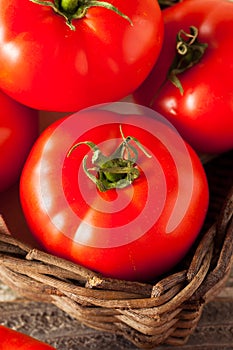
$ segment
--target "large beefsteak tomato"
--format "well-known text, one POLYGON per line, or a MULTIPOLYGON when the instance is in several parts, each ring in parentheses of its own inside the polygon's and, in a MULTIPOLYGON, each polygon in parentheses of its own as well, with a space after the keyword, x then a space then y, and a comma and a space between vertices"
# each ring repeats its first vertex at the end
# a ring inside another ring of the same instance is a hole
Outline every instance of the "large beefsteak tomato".
POLYGON ((197 150, 201 152, 217 153, 227 151, 233 147, 233 97, 232 92, 233 70, 233 47, 231 33, 233 26, 233 2, 226 0, 185 0, 173 6, 163 10, 165 29, 164 41, 160 56, 149 76, 136 92, 134 96, 137 102, 149 106, 162 114, 170 120, 184 138, 197 150), (175 78, 179 79, 181 90, 168 79, 176 83, 175 78), (177 60, 170 71, 175 55, 177 60))
POLYGON ((130 280, 150 280, 170 269, 182 259, 190 248, 200 231, 208 207, 208 185, 203 168, 196 154, 183 140, 172 126, 163 118, 152 110, 130 103, 120 102, 86 109, 56 122, 47 128, 41 135, 34 146, 25 165, 21 179, 20 192, 22 207, 31 232, 48 252, 66 258, 107 276, 130 280))
POLYGON ((4 191, 16 182, 20 175, 22 168, 30 150, 38 135, 39 124, 37 111, 29 108, 18 103, 2 92, 0 90, 0 192, 4 191))
POLYGON ((59 0, 55 1, 31 0, 11 0, 9 1, 0 1, 0 87, 12 97, 22 103, 39 110, 66 112, 75 111, 98 103, 115 101, 126 96, 139 86, 151 70, 160 51, 163 37, 163 22, 160 8, 157 1, 151 0, 108 0, 104 1, 84 0, 59 0))

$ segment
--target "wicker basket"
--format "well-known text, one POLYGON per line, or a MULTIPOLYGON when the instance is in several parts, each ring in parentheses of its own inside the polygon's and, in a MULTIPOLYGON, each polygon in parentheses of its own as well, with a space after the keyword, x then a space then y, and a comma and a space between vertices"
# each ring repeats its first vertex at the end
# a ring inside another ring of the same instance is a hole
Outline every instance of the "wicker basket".
POLYGON ((10 235, 2 217, 0 221, 0 279, 7 285, 22 295, 34 300, 52 303, 85 324, 93 328, 120 334, 140 348, 148 349, 164 343, 179 346, 185 343, 196 327, 202 312, 203 306, 217 294, 223 286, 231 269, 233 245, 233 152, 229 152, 213 159, 205 165, 210 187, 210 205, 205 224, 197 242, 184 261, 173 271, 157 280, 154 284, 148 284, 116 280, 103 277, 91 271, 72 263, 27 246, 10 235))

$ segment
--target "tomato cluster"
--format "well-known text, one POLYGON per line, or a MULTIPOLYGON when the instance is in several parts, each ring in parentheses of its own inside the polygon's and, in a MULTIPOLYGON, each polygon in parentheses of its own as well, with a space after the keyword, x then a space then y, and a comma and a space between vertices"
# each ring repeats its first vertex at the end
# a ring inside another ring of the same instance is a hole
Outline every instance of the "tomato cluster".
POLYGON ((7 189, 20 178, 20 198, 28 228, 44 249, 51 253, 73 261, 110 277, 141 281, 149 281, 173 268, 187 253, 201 230, 208 207, 208 185, 204 171, 196 152, 220 153, 233 148, 232 58, 231 37, 233 3, 229 0, 195 0, 171 1, 172 6, 163 6, 153 0, 108 0, 104 1, 36 0, 0 1, 0 107, 0 192, 7 189), (38 115, 55 112, 65 113, 65 117, 49 125, 38 138, 38 115), (131 95, 131 102, 117 102, 131 95))
MULTIPOLYGON (((50 253, 67 259, 112 278, 150 282, 176 268, 189 251, 201 231, 208 208, 209 193, 206 175, 197 153, 221 153, 233 148, 233 110, 232 95, 233 59, 231 37, 233 3, 229 0, 102 0, 0 0, 0 195, 3 203, 15 184, 27 230, 36 240, 35 244, 50 253), (42 121, 44 131, 39 133, 39 124, 45 116, 49 119, 42 121), (117 102, 130 96, 130 102, 117 102)), ((33 349, 55 349, 48 345, 0 325, 0 350, 33 349)))

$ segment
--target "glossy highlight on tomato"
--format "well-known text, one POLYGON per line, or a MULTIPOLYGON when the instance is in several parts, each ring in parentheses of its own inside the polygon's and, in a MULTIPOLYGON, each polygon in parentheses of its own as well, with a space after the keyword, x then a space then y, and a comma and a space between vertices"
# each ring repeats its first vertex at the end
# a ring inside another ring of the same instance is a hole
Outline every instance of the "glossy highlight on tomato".
POLYGON ((18 180, 20 176, 22 168, 30 150, 39 133, 39 124, 37 111, 24 106, 15 101, 5 94, 0 91, 0 192, 6 190, 18 180))
POLYGON ((35 144, 28 158, 21 177, 20 190, 21 203, 27 222, 32 233, 45 250, 53 254, 75 262, 106 276, 129 280, 148 281, 174 267, 186 254, 200 232, 208 207, 208 186, 204 170, 197 155, 182 139, 172 125, 160 115, 152 110, 132 103, 120 102, 100 105, 85 109, 54 123, 43 132, 35 144))
POLYGON ((233 106, 232 102, 233 56, 233 49, 231 33, 233 25, 233 19, 232 15, 233 7, 232 1, 220 0, 185 0, 162 11, 164 20, 165 30, 163 46, 159 57, 152 71, 148 77, 134 94, 135 100, 139 103, 150 107, 162 114, 175 126, 181 135, 196 151, 204 153, 221 153, 233 148, 233 106), (193 25, 198 31, 197 41, 207 46, 203 55, 196 64, 177 75, 183 89, 183 93, 166 78, 176 53, 176 37, 181 30, 187 34, 186 40, 190 42, 190 29, 193 25))
POLYGON ((72 23, 73 29, 69 27, 63 15, 57 13, 50 5, 56 3, 61 13, 66 14, 64 3, 72 5, 75 1, 49 1, 12 0, 8 1, 0 1, 0 87, 9 95, 20 102, 36 109, 49 111, 66 112, 76 111, 82 108, 100 103, 119 100, 129 94, 138 87, 149 73, 155 62, 161 49, 163 37, 163 22, 160 8, 156 0, 107 0, 108 4, 118 9, 126 18, 112 10, 99 5, 97 0, 94 5, 89 7, 93 1, 76 1, 78 10, 79 10, 84 2, 88 7, 81 18, 73 19, 72 23))

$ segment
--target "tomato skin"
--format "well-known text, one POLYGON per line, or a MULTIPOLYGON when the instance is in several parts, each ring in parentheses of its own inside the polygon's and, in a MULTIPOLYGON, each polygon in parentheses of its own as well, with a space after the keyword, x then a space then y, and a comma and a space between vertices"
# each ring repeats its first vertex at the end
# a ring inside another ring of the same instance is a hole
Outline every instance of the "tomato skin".
POLYGON ((9 328, 2 325, 0 325, 0 350, 55 350, 55 348, 51 346, 33 338, 27 335, 14 330, 9 328))
MULTIPOLYGON (((111 112, 102 111, 101 114, 88 112, 84 116, 74 115, 58 121, 45 130, 34 146, 25 165, 21 178, 20 193, 22 207, 31 232, 46 251, 75 262, 109 277, 131 280, 148 281, 170 269, 181 260, 190 248, 200 231, 208 206, 208 186, 204 171, 198 157, 190 147, 184 144, 187 153, 178 152, 177 157, 181 165, 177 166, 167 148, 174 135, 168 126, 164 134, 167 144, 163 145, 147 130, 157 130, 151 118, 146 116, 128 115, 121 119, 124 135, 134 135, 154 156, 152 164, 145 156, 140 156, 138 163, 142 171, 141 176, 131 186, 117 191, 111 190, 100 195, 96 188, 81 170, 81 162, 87 151, 87 146, 82 146, 68 158, 64 156, 69 150, 73 143, 90 140, 99 145, 108 140, 119 138, 119 117, 111 112), (170 220, 176 206, 176 224, 170 220), (83 134, 77 127, 83 127, 84 123, 88 131, 83 134), (187 156, 189 160, 187 167, 183 165, 187 160, 187 156), (73 136, 69 136, 72 128, 73 136), (184 172, 181 177, 180 171, 184 172), (99 125, 100 118, 103 118, 99 125)), ((177 151, 170 148, 171 153, 177 151)), ((113 145, 109 145, 112 151, 113 145)))
POLYGON ((39 124, 37 111, 33 110, 18 103, 0 91, 0 170, 0 192, 4 191, 14 184, 19 178, 22 168, 30 150, 38 135, 39 124))
POLYGON ((218 153, 230 150, 233 146, 233 106, 232 102, 233 52, 230 48, 231 42, 231 29, 233 25, 232 11, 233 7, 232 2, 223 0, 214 0, 200 1, 186 0, 162 11, 165 25, 164 44, 159 57, 150 75, 134 94, 135 99, 138 103, 149 105, 170 120, 184 138, 199 152, 218 153), (176 35, 182 29, 188 33, 191 25, 196 26, 199 31, 198 40, 203 43, 207 43, 208 47, 200 61, 193 67, 178 75, 184 90, 184 95, 180 94, 179 90, 168 80, 158 93, 158 89, 165 79, 175 53, 176 35))
POLYGON ((125 19, 110 10, 99 7, 91 7, 84 18, 72 21, 77 30, 73 31, 65 24, 64 18, 56 13, 49 7, 39 5, 27 0, 11 0, 7 2, 1 1, 0 27, 2 31, 0 46, 0 87, 8 94, 20 102, 36 109, 49 111, 66 112, 75 111, 88 106, 110 101, 115 101, 126 96, 139 86, 148 74, 157 58, 162 45, 163 33, 163 24, 161 12, 157 1, 151 0, 108 0, 116 7, 133 21, 133 26, 125 19))

